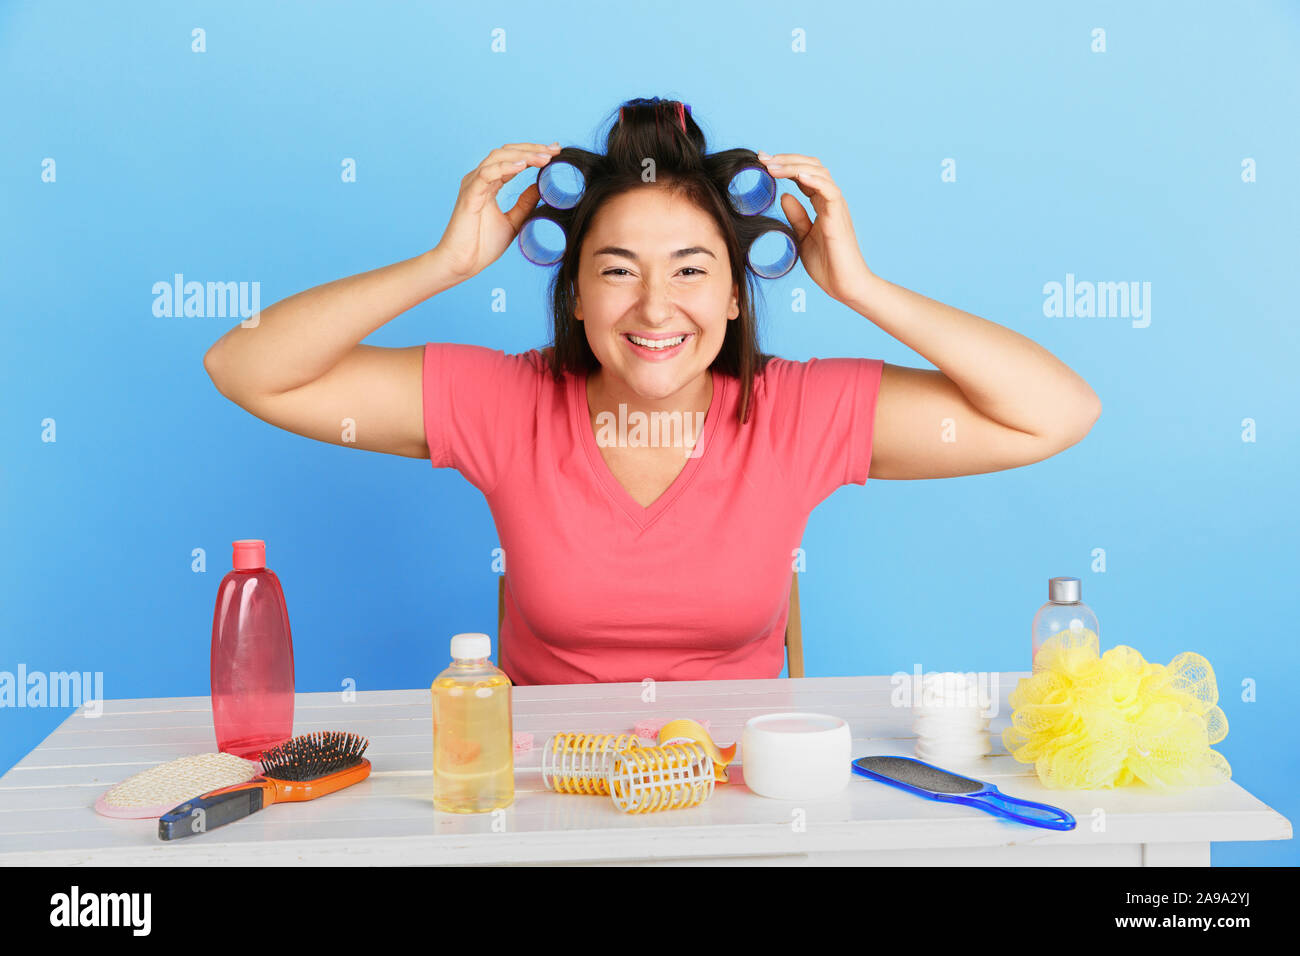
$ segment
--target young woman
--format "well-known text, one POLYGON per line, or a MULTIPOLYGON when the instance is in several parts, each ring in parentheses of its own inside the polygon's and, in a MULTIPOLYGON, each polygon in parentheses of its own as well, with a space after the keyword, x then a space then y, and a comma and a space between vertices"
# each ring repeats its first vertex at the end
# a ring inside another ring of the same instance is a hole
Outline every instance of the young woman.
POLYGON ((883 479, 939 478, 1003 470, 1042 460, 1080 441, 1098 417, 1101 403, 1086 382, 1046 350, 1016 332, 914 293, 875 275, 862 259, 845 199, 821 161, 798 153, 755 154, 772 176, 792 182, 813 205, 815 221, 791 193, 780 198, 789 226, 807 274, 828 294, 932 362, 937 371, 890 365, 876 359, 835 358, 793 363, 758 350, 745 254, 757 220, 734 213, 698 125, 677 102, 636 100, 624 105, 601 154, 516 142, 494 150, 463 179, 450 221, 437 247, 414 258, 298 293, 263 311, 256 328, 233 328, 206 353, 205 368, 221 393, 266 422, 302 435, 342 445, 341 419, 356 421, 354 446, 454 467, 484 493, 506 554, 506 605, 499 663, 517 684, 774 677, 781 673, 792 561, 811 510, 840 485, 883 479), (381 349, 359 343, 383 323, 492 265, 540 210, 536 183, 504 214, 494 198, 506 181, 559 155, 580 158, 590 173, 580 201, 562 217, 568 241, 552 287, 554 346, 517 355, 459 343, 381 349), (685 423, 670 442, 651 441, 633 423, 657 418, 685 423))

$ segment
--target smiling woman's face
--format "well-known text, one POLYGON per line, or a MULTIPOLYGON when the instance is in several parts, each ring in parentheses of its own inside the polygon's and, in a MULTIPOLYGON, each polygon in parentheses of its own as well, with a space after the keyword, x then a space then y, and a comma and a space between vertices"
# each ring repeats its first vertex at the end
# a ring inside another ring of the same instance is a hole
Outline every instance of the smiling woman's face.
POLYGON ((574 317, 583 322, 587 341, 606 375, 649 402, 664 401, 699 380, 720 352, 728 321, 739 317, 739 304, 724 240, 712 217, 681 194, 659 185, 649 185, 620 194, 603 204, 593 220, 580 252, 574 317))

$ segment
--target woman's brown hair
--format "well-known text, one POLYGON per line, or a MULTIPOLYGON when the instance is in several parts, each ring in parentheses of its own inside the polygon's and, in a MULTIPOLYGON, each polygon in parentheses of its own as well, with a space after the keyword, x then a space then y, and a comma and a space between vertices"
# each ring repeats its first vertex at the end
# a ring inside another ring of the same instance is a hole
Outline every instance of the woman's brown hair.
POLYGON ((742 216, 733 209, 727 194, 733 175, 747 166, 761 166, 754 151, 740 148, 708 154, 702 130, 679 101, 634 99, 624 104, 607 136, 604 155, 574 147, 563 147, 554 159, 571 163, 582 173, 586 183, 578 203, 567 210, 539 204, 525 221, 540 217, 550 218, 563 228, 567 245, 550 287, 553 328, 553 345, 548 351, 552 375, 558 382, 565 373, 588 373, 600 367, 574 311, 580 248, 597 212, 607 200, 652 181, 683 195, 714 219, 725 241, 734 282, 738 290, 739 316, 727 322, 723 345, 709 368, 731 375, 740 381, 739 419, 744 424, 749 418, 754 376, 772 358, 759 350, 756 317, 753 305, 754 277, 747 265, 749 247, 759 235, 775 228, 795 238, 788 224, 766 215, 742 216))

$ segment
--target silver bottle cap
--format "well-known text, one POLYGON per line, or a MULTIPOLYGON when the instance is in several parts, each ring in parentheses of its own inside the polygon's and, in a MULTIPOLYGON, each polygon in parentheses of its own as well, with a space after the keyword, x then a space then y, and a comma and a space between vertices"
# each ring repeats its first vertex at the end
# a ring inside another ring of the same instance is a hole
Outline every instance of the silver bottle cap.
POLYGON ((1077 603, 1081 601, 1081 583, 1078 577, 1054 577, 1049 580, 1049 601, 1053 603, 1077 603))

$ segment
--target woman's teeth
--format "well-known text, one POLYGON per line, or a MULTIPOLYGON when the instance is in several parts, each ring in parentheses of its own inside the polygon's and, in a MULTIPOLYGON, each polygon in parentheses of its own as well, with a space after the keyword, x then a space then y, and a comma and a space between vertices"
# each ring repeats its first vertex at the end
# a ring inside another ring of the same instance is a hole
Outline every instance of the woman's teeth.
POLYGON ((670 339, 653 340, 640 338, 634 335, 628 335, 628 338, 634 343, 640 346, 654 350, 674 347, 682 343, 687 336, 683 335, 670 339))

